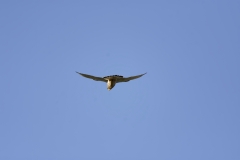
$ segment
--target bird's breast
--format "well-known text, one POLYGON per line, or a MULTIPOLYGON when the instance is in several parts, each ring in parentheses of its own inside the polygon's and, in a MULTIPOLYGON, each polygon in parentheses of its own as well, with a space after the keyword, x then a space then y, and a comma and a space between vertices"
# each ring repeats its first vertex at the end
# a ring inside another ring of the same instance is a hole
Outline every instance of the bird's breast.
POLYGON ((110 79, 109 81, 108 79, 107 85, 107 89, 110 90, 115 86, 116 82, 116 80, 114 79, 110 79))

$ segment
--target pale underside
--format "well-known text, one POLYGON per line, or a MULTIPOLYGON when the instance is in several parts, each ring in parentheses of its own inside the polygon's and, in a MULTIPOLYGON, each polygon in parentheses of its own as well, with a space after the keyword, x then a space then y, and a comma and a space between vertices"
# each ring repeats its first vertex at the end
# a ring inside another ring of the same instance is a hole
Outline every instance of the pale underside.
POLYGON ((83 76, 84 77, 95 80, 96 81, 108 82, 107 83, 107 89, 110 90, 114 87, 116 83, 125 82, 129 82, 127 81, 133 80, 139 78, 144 75, 146 74, 146 73, 139 75, 127 77, 125 77, 118 75, 114 75, 102 77, 98 77, 90 75, 77 72, 79 74, 83 76))

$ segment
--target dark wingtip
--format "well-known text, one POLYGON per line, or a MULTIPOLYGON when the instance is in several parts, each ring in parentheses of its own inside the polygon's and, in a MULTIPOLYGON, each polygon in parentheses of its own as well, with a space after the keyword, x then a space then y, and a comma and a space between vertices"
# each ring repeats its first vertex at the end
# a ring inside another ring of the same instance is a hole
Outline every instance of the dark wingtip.
POLYGON ((75 70, 76 73, 80 74, 82 73, 80 73, 76 71, 75 70))

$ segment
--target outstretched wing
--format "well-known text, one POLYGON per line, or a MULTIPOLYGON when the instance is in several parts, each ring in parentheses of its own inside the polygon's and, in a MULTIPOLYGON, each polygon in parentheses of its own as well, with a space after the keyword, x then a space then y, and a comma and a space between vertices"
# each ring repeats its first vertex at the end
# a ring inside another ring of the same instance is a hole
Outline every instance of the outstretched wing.
POLYGON ((84 77, 95 80, 96 81, 100 81, 107 82, 107 80, 105 80, 105 79, 101 77, 97 77, 90 75, 85 74, 77 72, 75 72, 83 76, 84 77))
POLYGON ((118 78, 117 81, 118 82, 128 82, 128 81, 136 79, 141 77, 142 76, 146 74, 146 73, 143 74, 135 76, 127 77, 118 78))

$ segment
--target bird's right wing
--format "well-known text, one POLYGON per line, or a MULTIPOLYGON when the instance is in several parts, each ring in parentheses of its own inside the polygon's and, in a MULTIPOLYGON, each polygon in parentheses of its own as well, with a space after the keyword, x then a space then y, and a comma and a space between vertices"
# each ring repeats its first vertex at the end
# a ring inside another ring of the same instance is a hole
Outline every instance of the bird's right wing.
POLYGON ((93 80, 98 81, 107 82, 107 80, 105 80, 105 79, 101 77, 97 77, 90 75, 85 74, 77 72, 75 72, 81 75, 86 78, 93 79, 93 80))
POLYGON ((120 78, 116 81, 119 83, 120 82, 127 82, 131 80, 133 80, 139 78, 144 75, 147 73, 145 73, 140 75, 134 76, 124 78, 120 78))

